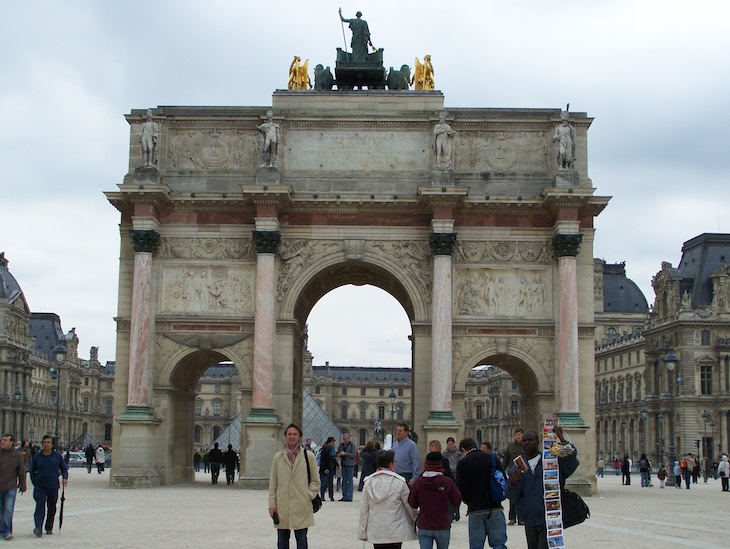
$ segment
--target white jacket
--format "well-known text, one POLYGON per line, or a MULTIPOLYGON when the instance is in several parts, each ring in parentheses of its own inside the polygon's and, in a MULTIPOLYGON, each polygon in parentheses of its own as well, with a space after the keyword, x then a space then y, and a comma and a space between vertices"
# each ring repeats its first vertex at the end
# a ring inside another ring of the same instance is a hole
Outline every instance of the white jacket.
POLYGON ((415 522, 418 512, 407 503, 410 491, 404 478, 389 469, 381 469, 366 478, 362 494, 362 502, 360 510, 360 539, 366 539, 371 543, 378 544, 403 542, 417 539, 415 531, 415 522))
POLYGON ((718 475, 723 476, 719 474, 722 472, 725 472, 725 477, 730 477, 730 466, 729 462, 725 460, 721 460, 719 463, 718 468, 718 475))

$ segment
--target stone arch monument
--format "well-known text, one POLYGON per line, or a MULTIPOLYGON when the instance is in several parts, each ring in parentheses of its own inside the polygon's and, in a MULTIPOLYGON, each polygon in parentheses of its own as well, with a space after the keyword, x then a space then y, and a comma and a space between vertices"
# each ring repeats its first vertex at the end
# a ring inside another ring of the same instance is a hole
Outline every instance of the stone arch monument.
POLYGON ((150 486, 191 480, 194 387, 203 369, 219 360, 231 360, 239 370, 243 444, 241 484, 266 487, 271 457, 282 443, 281 426, 301 419, 305 323, 314 303, 329 291, 344 284, 372 284, 389 292, 401 303, 411 322, 413 381, 413 427, 421 442, 457 435, 463 428, 465 377, 475 365, 489 363, 509 371, 523 388, 525 427, 538 428, 543 416, 557 416, 579 449, 582 466, 569 482, 585 494, 594 489, 593 221, 609 200, 596 195, 587 171, 587 131, 592 120, 584 113, 569 113, 575 137, 575 159, 569 168, 557 165, 553 129, 562 123, 560 109, 445 108, 440 91, 278 90, 266 107, 163 107, 133 110, 127 117, 131 130, 129 171, 117 190, 105 194, 122 215, 116 369, 113 486, 150 486), (158 128, 156 164, 150 166, 136 146, 145 122, 158 128), (262 162, 261 132, 276 140, 276 162, 262 162), (441 149, 437 160, 435 138, 453 140, 441 149))

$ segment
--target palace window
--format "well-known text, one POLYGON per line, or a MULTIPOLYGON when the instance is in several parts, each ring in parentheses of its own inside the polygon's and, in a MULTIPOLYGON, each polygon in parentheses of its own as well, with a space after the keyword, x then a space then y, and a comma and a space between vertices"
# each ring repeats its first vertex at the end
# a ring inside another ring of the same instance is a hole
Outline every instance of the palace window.
POLYGON ((86 394, 83 398, 83 411, 85 412, 89 412, 90 402, 90 397, 87 395, 86 394))
POLYGON ((361 388, 360 391, 360 395, 362 396, 366 396, 366 390, 365 388, 361 388))
POLYGON ((348 409, 348 405, 346 404, 341 404, 340 413, 340 419, 347 419, 348 409))
POLYGON ((86 377, 84 379, 84 386, 89 386, 89 379, 90 378, 86 377))
POLYGON ((517 390, 518 388, 517 382, 513 380, 512 383, 511 388, 512 386, 512 390, 517 390))
POLYGON ((104 440, 107 441, 111 441, 112 435, 112 425, 110 424, 105 424, 104 427, 104 440))
POLYGON ((404 418, 404 413, 405 405, 402 403, 397 404, 398 408, 396 412, 396 416, 397 420, 402 421, 404 418))
POLYGON ((710 331, 708 330, 702 330, 701 333, 701 345, 710 345, 710 331))
POLYGON ((202 400, 200 399, 196 399, 195 404, 195 415, 199 417, 202 413, 202 400))
POLYGON ((378 419, 383 420, 385 419, 385 405, 381 404, 379 405, 378 406, 378 419))
POLYGON ((107 390, 111 391, 112 389, 113 391, 113 383, 110 381, 108 381, 107 384, 107 390))
POLYGON ((700 365, 700 386, 702 395, 712 395, 712 365, 700 365))
POLYGON ((213 429, 213 440, 214 440, 220 437, 222 431, 221 427, 217 426, 216 425, 213 429))
POLYGON ((221 393, 221 386, 219 385, 215 385, 215 393, 217 394, 221 393))
POLYGON ((482 393, 482 388, 481 386, 477 386, 476 389, 476 394, 481 395, 482 393))
POLYGON ((480 420, 483 419, 483 405, 481 404, 476 404, 476 419, 480 420))
POLYGON ((359 432, 359 445, 363 446, 366 444, 367 434, 367 430, 365 429, 360 429, 359 432))
POLYGON ((346 396, 347 394, 347 387, 342 387, 341 392, 342 396, 346 396))
POLYGON ((220 416, 221 412, 221 401, 219 400, 214 400, 213 403, 213 415, 216 416, 220 416))
POLYGON ((361 403, 359 407, 360 416, 360 420, 366 420, 367 418, 367 404, 363 403, 361 403))
POLYGON ((384 388, 380 388, 379 391, 379 396, 383 397, 384 395, 384 388))
POLYGON ((196 387, 196 392, 199 393, 202 391, 202 384, 198 383, 196 387))
POLYGON ((513 415, 517 415, 520 413, 519 406, 519 401, 515 399, 512 399, 510 403, 510 413, 513 415))
POLYGON ((397 391, 398 396, 401 397, 403 396, 403 389, 401 388, 400 387, 397 391))
POLYGON ((320 386, 315 386, 315 394, 319 395, 320 393, 321 395, 321 390, 320 386))
POLYGON ((194 442, 196 443, 200 443, 202 438, 202 428, 199 426, 195 426, 194 433, 194 442))
POLYGON ((113 413, 112 408, 113 410, 113 400, 112 398, 109 398, 105 399, 105 413, 107 414, 111 414, 113 413))

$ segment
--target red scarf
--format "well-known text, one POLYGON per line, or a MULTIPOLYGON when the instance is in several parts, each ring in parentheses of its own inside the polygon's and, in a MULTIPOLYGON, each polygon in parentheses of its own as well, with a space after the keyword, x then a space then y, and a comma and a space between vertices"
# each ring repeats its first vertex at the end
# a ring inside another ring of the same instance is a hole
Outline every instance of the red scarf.
POLYGON ((291 467, 293 468, 295 463, 296 458, 302 446, 296 445, 294 449, 290 449, 287 445, 286 448, 287 456, 289 459, 291 467))

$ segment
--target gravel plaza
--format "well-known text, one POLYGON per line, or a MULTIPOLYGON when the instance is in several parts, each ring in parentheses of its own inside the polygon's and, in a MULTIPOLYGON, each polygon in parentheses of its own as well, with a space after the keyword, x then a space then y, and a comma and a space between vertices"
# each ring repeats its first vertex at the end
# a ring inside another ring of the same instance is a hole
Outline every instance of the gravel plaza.
MULTIPOLYGON (((16 499, 13 544, 20 546, 82 547, 87 546, 122 548, 147 547, 165 548, 223 546, 250 548, 276 547, 276 535, 267 511, 267 492, 244 490, 223 484, 211 486, 208 474, 196 473, 196 484, 141 490, 123 490, 109 488, 109 470, 100 476, 94 471, 89 476, 83 468, 72 468, 67 489, 63 528, 59 534, 57 520, 53 535, 36 538, 32 532, 34 503, 31 490, 16 499)), ((639 478, 635 474, 631 486, 622 486, 618 475, 598 479, 599 496, 586 499, 593 515, 586 523, 566 530, 566 547, 583 548, 607 548, 630 544, 631 549, 698 547, 706 549, 726 549, 729 545, 727 527, 730 493, 721 492, 720 481, 711 479, 705 485, 701 480, 689 490, 670 487, 661 490, 654 479, 654 488, 641 488, 639 478)), ((325 501, 322 509, 315 517, 316 527, 309 529, 309 544, 312 549, 347 549, 373 546, 357 539, 359 507, 359 494, 356 490, 354 503, 325 501)), ((468 548, 465 509, 462 505, 462 519, 452 526, 451 548, 468 548)), ((518 549, 526 548, 523 528, 519 526, 508 526, 508 547, 518 549)), ((403 544, 404 549, 417 549, 418 541, 403 544)))

